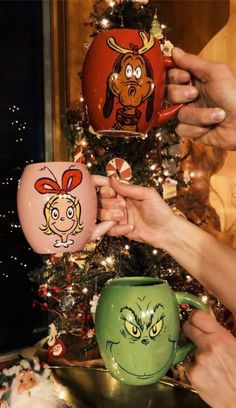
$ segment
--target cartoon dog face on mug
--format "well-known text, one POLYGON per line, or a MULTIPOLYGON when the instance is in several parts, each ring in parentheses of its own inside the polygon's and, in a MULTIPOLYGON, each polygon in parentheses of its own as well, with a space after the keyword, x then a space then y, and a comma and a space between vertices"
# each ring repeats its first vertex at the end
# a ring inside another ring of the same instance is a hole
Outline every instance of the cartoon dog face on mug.
POLYGON ((144 32, 138 32, 143 42, 143 46, 139 49, 137 45, 130 44, 130 49, 126 49, 117 44, 112 36, 107 41, 108 46, 114 50, 120 53, 113 66, 113 71, 109 76, 107 80, 106 100, 103 109, 104 118, 108 118, 111 114, 113 109, 115 96, 123 107, 116 111, 116 122, 113 127, 115 129, 122 129, 132 131, 138 131, 138 123, 141 116, 141 111, 137 109, 144 101, 148 99, 146 114, 146 122, 151 119, 153 111, 154 91, 155 87, 151 65, 144 54, 154 46, 154 39, 151 35, 149 40, 144 32))
POLYGON ((173 327, 167 329, 165 309, 162 303, 155 303, 146 296, 140 298, 139 296, 136 301, 131 304, 124 305, 120 310, 119 322, 114 329, 113 338, 106 341, 106 348, 111 353, 112 359, 112 364, 116 366, 120 375, 123 373, 133 376, 140 380, 148 381, 158 373, 165 372, 170 363, 174 358, 177 341, 173 327))

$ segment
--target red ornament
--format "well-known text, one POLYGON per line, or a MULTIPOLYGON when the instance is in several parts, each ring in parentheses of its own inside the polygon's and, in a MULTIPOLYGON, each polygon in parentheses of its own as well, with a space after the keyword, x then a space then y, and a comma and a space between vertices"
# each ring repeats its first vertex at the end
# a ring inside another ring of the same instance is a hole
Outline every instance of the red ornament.
POLYGON ((66 351, 66 347, 65 345, 61 339, 57 339, 53 345, 48 347, 48 359, 49 361, 54 359, 55 358, 63 358, 65 355, 66 351))
POLYGON ((110 176, 114 177, 120 180, 120 181, 125 180, 127 181, 131 179, 132 177, 132 171, 130 166, 129 163, 122 158, 118 157, 115 158, 109 161, 106 167, 107 175, 110 176))
POLYGON ((179 305, 181 306, 181 309, 185 310, 189 310, 189 305, 186 303, 184 304, 179 305))
POLYGON ((48 290, 47 285, 40 285, 39 290, 38 289, 39 296, 44 297, 46 297, 48 292, 48 290))
POLYGON ((83 163, 85 161, 84 159, 83 150, 82 146, 75 146, 74 151, 74 161, 79 163, 83 163))
POLYGON ((53 286, 52 285, 51 290, 56 293, 60 293, 61 292, 61 288, 57 286, 53 286))

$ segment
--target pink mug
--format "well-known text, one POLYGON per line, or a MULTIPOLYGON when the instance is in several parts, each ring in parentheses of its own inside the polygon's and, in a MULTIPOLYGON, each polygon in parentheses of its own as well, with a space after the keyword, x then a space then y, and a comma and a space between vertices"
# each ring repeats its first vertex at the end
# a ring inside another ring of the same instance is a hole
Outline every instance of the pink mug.
POLYGON ((148 33, 133 29, 117 28, 101 32, 96 36, 87 53, 84 61, 82 73, 82 85, 83 95, 92 127, 99 135, 135 137, 146 135, 149 130, 156 125, 160 125, 177 114, 181 104, 164 107, 165 78, 167 70, 175 66, 171 58, 163 55, 158 40, 148 33))
POLYGON ((34 251, 41 254, 50 254, 60 252, 74 252, 82 249, 89 241, 97 239, 108 231, 115 222, 107 221, 96 224, 97 206, 97 200, 96 187, 109 184, 107 177, 96 175, 90 175, 87 167, 80 163, 66 162, 48 162, 46 163, 36 163, 26 166, 19 182, 17 194, 17 207, 19 219, 22 229, 27 240, 34 251))

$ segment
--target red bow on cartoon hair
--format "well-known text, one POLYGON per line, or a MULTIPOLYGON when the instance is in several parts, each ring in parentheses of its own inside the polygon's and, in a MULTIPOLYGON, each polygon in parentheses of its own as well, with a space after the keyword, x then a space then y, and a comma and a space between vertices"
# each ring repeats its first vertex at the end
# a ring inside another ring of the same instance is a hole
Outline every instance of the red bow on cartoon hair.
POLYGON ((57 181, 47 177, 44 177, 39 179, 35 182, 34 186, 37 191, 42 194, 48 193, 57 194, 66 194, 71 191, 75 188, 81 183, 82 179, 82 173, 80 170, 76 169, 70 169, 68 170, 67 170, 63 173, 62 177, 61 188, 57 181))

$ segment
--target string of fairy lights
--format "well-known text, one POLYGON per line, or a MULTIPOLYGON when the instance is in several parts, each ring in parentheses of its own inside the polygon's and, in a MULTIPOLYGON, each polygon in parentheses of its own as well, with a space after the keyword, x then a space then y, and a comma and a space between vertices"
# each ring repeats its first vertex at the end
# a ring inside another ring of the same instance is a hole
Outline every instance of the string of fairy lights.
MULTIPOLYGON (((0 221, 2 224, 2 231, 1 235, 4 242, 18 241, 18 234, 21 233, 21 227, 18 219, 16 207, 16 198, 17 184, 24 167, 28 164, 33 163, 33 159, 29 158, 25 158, 26 154, 24 150, 28 142, 28 133, 30 130, 30 126, 22 117, 22 108, 15 104, 11 104, 8 108, 9 116, 9 129, 11 137, 12 158, 10 157, 11 166, 5 168, 3 173, 9 172, 9 174, 3 174, 0 178, 0 186, 3 196, 7 197, 9 195, 15 197, 15 200, 11 201, 6 205, 3 199, 0 209, 0 221)), ((11 279, 11 274, 12 266, 19 271, 28 269, 28 264, 24 254, 20 255, 20 251, 18 250, 13 254, 6 251, 1 251, 0 257, 0 265, 1 269, 0 274, 2 279, 11 279)), ((31 249, 26 243, 26 251, 31 251, 31 249)), ((21 244, 19 242, 18 247, 19 248, 21 244)))

